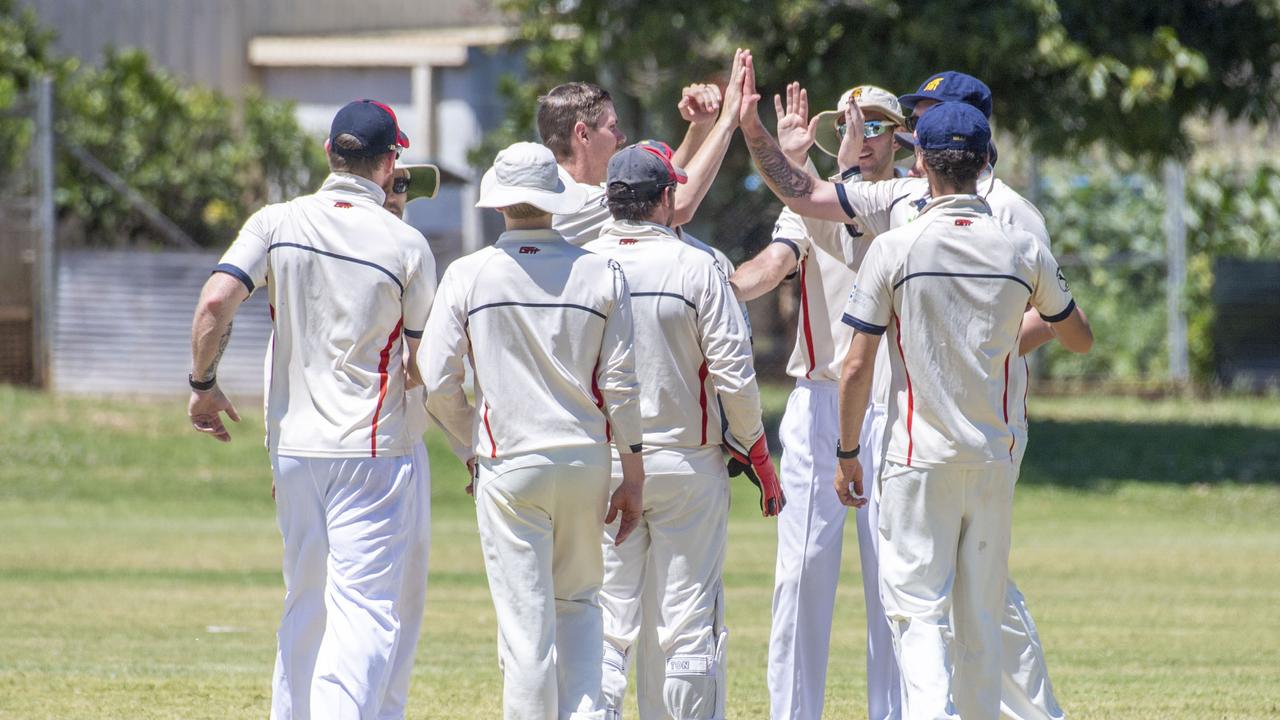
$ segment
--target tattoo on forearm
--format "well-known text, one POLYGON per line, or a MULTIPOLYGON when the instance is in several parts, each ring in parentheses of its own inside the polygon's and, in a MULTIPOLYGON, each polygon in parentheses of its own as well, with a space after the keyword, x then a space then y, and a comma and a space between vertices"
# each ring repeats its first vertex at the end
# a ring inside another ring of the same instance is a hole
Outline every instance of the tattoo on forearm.
POLYGON ((782 197, 797 198, 810 196, 814 189, 814 178, 808 174, 795 168, 769 136, 753 138, 747 144, 761 172, 782 197))
POLYGON ((219 340, 217 349, 211 362, 200 380, 207 381, 216 376, 216 371, 219 363, 228 345, 230 340, 233 323, 228 323, 227 327, 223 334, 219 340))

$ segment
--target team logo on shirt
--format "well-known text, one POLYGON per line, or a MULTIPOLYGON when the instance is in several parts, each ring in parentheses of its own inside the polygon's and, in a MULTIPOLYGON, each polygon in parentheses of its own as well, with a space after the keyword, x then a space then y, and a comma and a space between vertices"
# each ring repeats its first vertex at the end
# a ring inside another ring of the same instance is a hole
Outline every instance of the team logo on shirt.
POLYGON ((970 219, 962 219, 956 219, 954 224, 960 227, 964 227, 971 226, 974 222, 970 219))
POLYGON ((635 245, 638 241, 633 238, 626 238, 619 240, 619 245, 635 245))
POLYGON ((342 201, 337 201, 334 203, 334 207, 344 209, 352 208, 354 206, 350 202, 342 201))
POLYGON ((1056 271, 1056 276, 1059 285, 1061 289, 1065 292, 1069 291, 1069 285, 1060 267, 1056 271))
POLYGON ((536 254, 540 252, 540 248, 532 246, 522 246, 519 250, 519 254, 536 254))

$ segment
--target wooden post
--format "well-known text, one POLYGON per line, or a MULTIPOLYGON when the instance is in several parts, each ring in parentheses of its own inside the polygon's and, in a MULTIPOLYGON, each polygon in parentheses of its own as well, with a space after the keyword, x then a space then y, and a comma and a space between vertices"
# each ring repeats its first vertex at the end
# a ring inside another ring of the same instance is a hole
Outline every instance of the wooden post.
POLYGON ((1164 218, 1164 229, 1166 240, 1167 277, 1166 284, 1168 353, 1170 378, 1175 384, 1184 385, 1189 381, 1189 359, 1186 312, 1183 303, 1186 280, 1185 168, 1180 161, 1169 159, 1163 163, 1163 181, 1166 199, 1164 218))
POLYGON ((53 344, 56 301, 56 218, 54 208, 54 174, 53 87, 51 79, 46 77, 39 80, 34 89, 35 103, 35 130, 31 157, 32 167, 35 173, 33 195, 35 200, 33 218, 37 233, 33 286, 32 341, 33 380, 40 388, 51 388, 53 344))

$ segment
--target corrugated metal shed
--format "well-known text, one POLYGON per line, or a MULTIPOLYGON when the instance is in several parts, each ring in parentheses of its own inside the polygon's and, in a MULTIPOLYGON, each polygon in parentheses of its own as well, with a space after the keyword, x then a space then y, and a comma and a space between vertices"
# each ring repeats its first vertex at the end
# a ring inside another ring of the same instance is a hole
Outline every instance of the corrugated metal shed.
POLYGON ((505 19, 492 0, 363 0, 354 4, 344 0, 114 0, 110 2, 88 2, 84 0, 19 0, 36 11, 42 22, 57 31, 56 45, 60 51, 96 64, 105 46, 142 48, 160 65, 196 83, 217 88, 235 97, 257 79, 247 57, 249 40, 262 34, 274 36, 367 33, 381 31, 402 31, 408 28, 442 28, 502 24, 505 19))
MULTIPOLYGON (((63 252, 58 259, 58 287, 54 337, 53 390, 73 393, 186 394, 191 358, 190 344, 192 315, 201 288, 219 257, 218 253, 193 252, 99 251, 78 250, 63 252)), ((265 294, 257 291, 236 314, 232 338, 218 370, 220 385, 234 397, 262 395, 263 364, 271 327, 265 294)))

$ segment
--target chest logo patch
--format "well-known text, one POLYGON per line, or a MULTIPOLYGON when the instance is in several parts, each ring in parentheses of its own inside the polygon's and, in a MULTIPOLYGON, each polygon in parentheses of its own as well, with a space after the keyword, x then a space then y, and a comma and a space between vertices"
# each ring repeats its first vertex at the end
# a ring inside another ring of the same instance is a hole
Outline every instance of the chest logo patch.
POLYGON ((519 250, 519 254, 536 254, 540 252, 540 248, 532 246, 522 246, 519 250))
POLYGON ((348 209, 354 207, 350 202, 342 201, 337 201, 334 203, 334 207, 344 209, 348 209))
POLYGON ((624 246, 637 244, 638 240, 631 238, 628 238, 619 240, 619 244, 624 246))
POLYGON ((973 221, 969 219, 956 219, 954 225, 961 227, 965 227, 973 225, 973 221))

